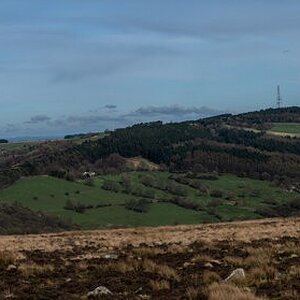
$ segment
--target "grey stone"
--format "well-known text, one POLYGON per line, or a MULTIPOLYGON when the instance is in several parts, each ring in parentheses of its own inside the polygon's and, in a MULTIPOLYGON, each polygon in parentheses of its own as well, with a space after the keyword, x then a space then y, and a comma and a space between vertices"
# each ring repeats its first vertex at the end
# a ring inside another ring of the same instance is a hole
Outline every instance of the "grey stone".
POLYGON ((112 295, 112 292, 110 290, 103 286, 100 286, 98 287, 92 291, 87 294, 88 297, 96 297, 102 295, 112 295))
POLYGON ((225 282, 231 281, 237 279, 241 279, 245 278, 245 273, 244 269, 240 268, 235 270, 225 279, 225 282))

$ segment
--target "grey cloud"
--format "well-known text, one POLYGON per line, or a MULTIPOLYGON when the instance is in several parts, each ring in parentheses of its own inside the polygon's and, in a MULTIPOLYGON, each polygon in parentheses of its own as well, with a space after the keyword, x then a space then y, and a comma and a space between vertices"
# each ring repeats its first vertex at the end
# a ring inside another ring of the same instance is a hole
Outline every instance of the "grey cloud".
POLYGON ((115 105, 108 104, 104 106, 105 109, 109 109, 110 110, 115 109, 118 107, 115 105))
MULTIPOLYGON (((150 121, 158 119, 167 122, 171 120, 185 120, 189 118, 198 118, 211 116, 220 114, 225 112, 205 107, 186 107, 175 105, 171 106, 161 106, 163 107, 156 106, 142 107, 130 113, 124 114, 118 114, 108 115, 102 114, 76 115, 72 115, 59 118, 48 123, 53 127, 60 128, 79 128, 90 127, 94 126, 94 130, 100 126, 105 127, 109 125, 114 127, 119 126, 126 126, 131 125, 137 122, 150 121)), ((115 105, 107 105, 110 107, 115 105)))
POLYGON ((125 30, 136 32, 147 32, 159 34, 163 34, 168 37, 173 37, 184 36, 211 39, 225 40, 247 35, 253 35, 276 34, 284 32, 297 32, 300 25, 299 13, 300 11, 300 4, 294 1, 288 5, 283 5, 283 2, 275 0, 271 4, 266 1, 239 1, 233 0, 225 1, 211 1, 207 2, 195 1, 186 2, 173 0, 174 9, 170 10, 170 3, 167 1, 151 1, 146 12, 137 15, 134 11, 109 20, 102 19, 98 22, 105 23, 116 29, 125 30), (167 16, 164 11, 168 11, 167 16))
POLYGON ((47 122, 51 120, 51 118, 49 116, 45 115, 35 115, 37 116, 32 116, 29 121, 24 122, 27 124, 37 124, 47 122))
POLYGON ((166 116, 183 117, 191 115, 195 115, 199 117, 203 117, 210 116, 222 113, 222 112, 217 110, 206 107, 187 107, 175 105, 171 106, 164 106, 160 107, 156 106, 143 107, 138 109, 130 114, 128 114, 128 116, 139 117, 149 117, 166 116))
POLYGON ((6 124, 5 125, 5 126, 1 128, 0 132, 3 134, 11 134, 16 132, 19 131, 20 127, 16 124, 8 123, 6 124))
MULTIPOLYGON (((31 120, 23 123, 31 125, 34 124, 45 124, 43 127, 43 131, 54 133, 78 132, 91 131, 101 131, 105 129, 112 129, 129 126, 139 122, 147 122, 159 120, 164 122, 177 121, 183 121, 189 119, 194 119, 211 116, 223 113, 223 111, 220 111, 206 107, 187 107, 176 105, 170 106, 156 106, 142 107, 130 113, 123 114, 113 113, 109 115, 95 112, 82 115, 68 115, 53 119, 45 115, 32 116, 31 120)), ((31 134, 33 129, 40 134, 43 134, 37 126, 25 129, 16 124, 6 124, 0 131, 1 132, 6 135, 15 134, 22 131, 22 134, 31 134)), ((107 104, 108 108, 116 106, 107 104)))
POLYGON ((88 115, 84 116, 72 115, 64 118, 59 118, 50 122, 50 125, 54 127, 74 127, 74 126, 78 128, 86 126, 86 127, 104 125, 107 123, 113 123, 122 125, 126 121, 124 117, 122 116, 118 116, 96 115, 88 115))

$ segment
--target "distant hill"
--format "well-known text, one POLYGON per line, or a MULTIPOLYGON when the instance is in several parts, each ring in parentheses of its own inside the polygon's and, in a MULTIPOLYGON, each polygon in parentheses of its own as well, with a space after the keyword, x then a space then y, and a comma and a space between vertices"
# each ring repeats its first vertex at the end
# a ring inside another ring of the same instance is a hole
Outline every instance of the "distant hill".
POLYGON ((300 107, 294 106, 293 107, 279 108, 271 108, 258 111, 245 113, 236 115, 229 115, 224 119, 221 115, 220 118, 228 124, 247 126, 253 126, 257 127, 268 128, 268 125, 272 123, 300 123, 300 107))
POLYGON ((0 173, 0 185, 7 184, 21 176, 46 174, 71 180, 80 177, 83 170, 91 170, 99 173, 111 170, 120 171, 124 166, 124 161, 111 159, 112 153, 127 158, 141 157, 151 162, 173 171, 213 172, 230 173, 240 176, 247 176, 255 178, 264 178, 278 182, 299 182, 300 176, 300 139, 286 137, 282 134, 276 135, 268 132, 275 125, 280 127, 281 122, 293 124, 298 124, 300 119, 300 107, 289 107, 278 109, 269 109, 235 115, 227 114, 198 120, 163 124, 161 121, 137 124, 126 128, 118 129, 108 134, 99 135, 95 138, 82 139, 78 142, 71 140, 47 142, 41 144, 31 149, 25 149, 15 157, 10 156, 2 160, 4 167, 0 173))

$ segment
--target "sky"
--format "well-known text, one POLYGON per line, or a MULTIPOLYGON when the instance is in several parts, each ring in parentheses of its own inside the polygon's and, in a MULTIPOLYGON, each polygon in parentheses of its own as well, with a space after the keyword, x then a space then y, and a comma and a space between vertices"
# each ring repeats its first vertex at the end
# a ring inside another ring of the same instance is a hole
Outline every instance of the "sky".
POLYGON ((225 112, 241 112, 275 106, 276 86, 280 83, 284 106, 300 105, 300 0, 185 0, 16 0, 0 0, 0 137, 51 135, 59 135, 78 132, 98 131, 126 126, 134 123, 154 120, 173 121, 192 119, 225 112))

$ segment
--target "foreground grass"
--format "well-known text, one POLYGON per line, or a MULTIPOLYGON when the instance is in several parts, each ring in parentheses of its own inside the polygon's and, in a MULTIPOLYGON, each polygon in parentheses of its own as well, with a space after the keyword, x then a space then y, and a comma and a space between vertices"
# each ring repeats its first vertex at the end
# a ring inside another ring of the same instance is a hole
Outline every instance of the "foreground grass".
POLYGON ((72 232, 53 235, 4 237, 0 237, 0 299, 88 299, 87 294, 101 284, 113 294, 103 299, 158 299, 162 300, 177 299, 238 300, 276 299, 297 300, 300 295, 300 242, 298 229, 299 219, 273 219, 238 223, 211 225, 185 226, 169 228, 110 230, 91 232, 72 232), (243 268, 245 276, 224 282, 226 278, 237 268, 243 268))

